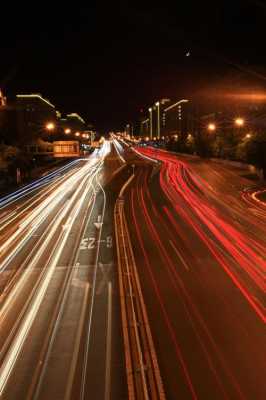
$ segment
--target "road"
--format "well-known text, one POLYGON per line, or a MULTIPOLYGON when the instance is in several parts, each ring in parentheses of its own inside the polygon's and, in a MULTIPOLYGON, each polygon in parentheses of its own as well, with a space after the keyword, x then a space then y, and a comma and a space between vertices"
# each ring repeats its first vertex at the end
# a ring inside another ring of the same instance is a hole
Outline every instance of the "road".
POLYGON ((139 154, 124 146, 121 155, 130 163, 135 163, 135 177, 125 199, 126 213, 136 263, 140 279, 167 399, 235 399, 262 400, 266 398, 265 373, 266 369, 265 320, 266 217, 265 208, 255 203, 244 189, 252 183, 232 169, 213 163, 178 157, 165 151, 143 148, 138 149, 139 154))
POLYGON ((0 200, 0 398, 5 400, 24 399, 86 399, 90 397, 104 400, 125 398, 127 393, 120 319, 113 234, 113 211, 117 193, 130 173, 112 145, 107 140, 101 148, 86 159, 76 160, 35 182, 0 200))

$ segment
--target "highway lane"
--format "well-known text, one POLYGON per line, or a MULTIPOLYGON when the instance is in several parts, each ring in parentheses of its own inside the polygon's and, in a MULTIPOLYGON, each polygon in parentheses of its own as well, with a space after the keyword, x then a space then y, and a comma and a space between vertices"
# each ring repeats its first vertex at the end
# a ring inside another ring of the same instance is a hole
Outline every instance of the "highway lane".
MULTIPOLYGON (((13 240, 2 257, 3 275, 9 268, 18 271, 7 284, 1 298, 0 333, 0 398, 7 399, 87 398, 88 392, 97 398, 109 399, 124 398, 126 389, 124 370, 123 350, 121 340, 115 272, 115 262, 113 254, 112 211, 115 193, 127 176, 127 170, 124 177, 115 174, 121 162, 107 141, 102 149, 82 165, 77 171, 66 178, 40 201, 36 202, 18 223, 18 230, 22 225, 22 231, 15 238, 18 242, 14 245, 13 240), (37 220, 39 225, 33 232, 31 227, 37 220), (29 241, 23 240, 30 231, 29 241), (14 254, 10 263, 10 253, 14 254), (115 175, 115 182, 110 181, 115 175)), ((33 200, 28 197, 25 202, 33 200)))
MULTIPOLYGON (((152 161, 137 167, 135 180, 127 198, 126 207, 132 241, 157 352, 167 399, 264 399, 266 395, 265 374, 265 242, 266 238, 265 215, 251 213, 239 190, 247 183, 227 169, 209 165, 188 163, 166 152, 141 149, 146 156, 159 159, 162 164, 160 172, 156 174, 152 161)), ((123 156, 138 165, 136 155, 127 150, 123 156)))

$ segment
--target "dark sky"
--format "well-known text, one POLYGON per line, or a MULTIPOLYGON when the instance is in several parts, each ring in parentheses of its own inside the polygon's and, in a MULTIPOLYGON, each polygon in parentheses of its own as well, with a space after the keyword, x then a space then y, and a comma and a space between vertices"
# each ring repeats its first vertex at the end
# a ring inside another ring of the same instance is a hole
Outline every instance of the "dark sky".
POLYGON ((183 1, 161 1, 158 7, 155 2, 97 1, 89 0, 86 5, 79 5, 78 1, 71 2, 69 6, 60 6, 53 2, 35 2, 35 6, 25 4, 18 6, 12 2, 1 15, 0 87, 4 87, 7 95, 23 92, 40 92, 64 112, 79 112, 86 120, 94 122, 98 128, 110 129, 119 127, 138 116, 140 109, 148 106, 159 98, 166 97, 177 99, 184 96, 189 97, 191 93, 209 83, 218 81, 232 71, 248 71, 247 74, 253 75, 259 70, 261 82, 266 84, 262 67, 266 66, 265 40, 266 36, 266 6, 263 0, 183 1), (185 56, 189 50, 190 56, 185 56))

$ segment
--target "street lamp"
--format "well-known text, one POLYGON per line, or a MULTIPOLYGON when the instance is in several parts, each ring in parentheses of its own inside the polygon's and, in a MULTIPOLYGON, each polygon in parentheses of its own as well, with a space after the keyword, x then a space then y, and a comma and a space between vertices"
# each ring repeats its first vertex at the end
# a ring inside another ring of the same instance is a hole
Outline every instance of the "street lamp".
POLYGON ((240 127, 244 125, 245 122, 243 118, 236 118, 235 120, 235 124, 240 127))
POLYGON ((150 138, 152 141, 152 109, 150 106, 149 110, 150 116, 150 138))
POLYGON ((75 135, 75 136, 79 137, 77 136, 80 136, 80 132, 76 132, 75 135))
POLYGON ((67 128, 64 130, 65 134, 70 134, 71 133, 71 129, 69 128, 67 128))
POLYGON ((55 129, 55 124, 51 122, 50 122, 46 124, 46 129, 49 131, 51 131, 55 129))
POLYGON ((248 139, 250 139, 252 135, 248 133, 249 134, 246 134, 245 138, 248 139))
POLYGON ((213 123, 209 123, 208 126, 208 130, 211 131, 215 131, 216 129, 216 125, 213 123))
POLYGON ((157 117, 158 119, 157 124, 158 124, 157 131, 157 135, 159 139, 160 137, 160 102, 158 101, 154 104, 156 105, 158 109, 157 112, 157 117))

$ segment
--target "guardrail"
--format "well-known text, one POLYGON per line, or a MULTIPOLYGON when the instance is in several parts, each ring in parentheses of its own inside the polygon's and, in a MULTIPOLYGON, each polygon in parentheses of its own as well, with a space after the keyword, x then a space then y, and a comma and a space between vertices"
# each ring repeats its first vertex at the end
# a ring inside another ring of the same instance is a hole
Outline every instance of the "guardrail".
POLYGON ((128 399, 131 400, 149 399, 154 400, 164 400, 166 399, 155 350, 148 319, 137 270, 127 224, 124 211, 124 200, 122 196, 123 192, 135 175, 132 175, 122 189, 119 197, 116 203, 114 216, 115 222, 115 230, 118 264, 118 272, 123 335, 125 352, 126 369, 128 389, 128 399))

